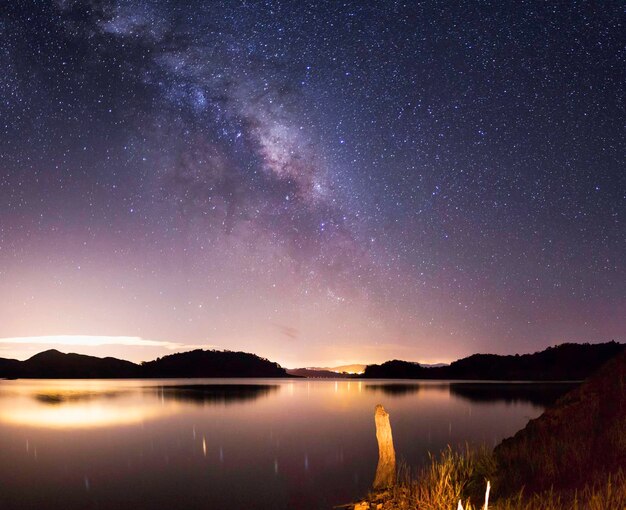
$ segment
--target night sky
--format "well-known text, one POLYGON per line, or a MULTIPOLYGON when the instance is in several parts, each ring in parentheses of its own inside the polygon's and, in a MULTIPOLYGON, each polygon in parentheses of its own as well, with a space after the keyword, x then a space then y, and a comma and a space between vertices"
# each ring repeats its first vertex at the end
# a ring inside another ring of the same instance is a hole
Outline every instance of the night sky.
POLYGON ((523 353, 564 342, 626 340, 626 202, 624 77, 624 3, 542 2, 240 1, 95 0, 3 1, 0 11, 0 319, 0 357, 25 358, 45 348, 142 360, 197 346, 251 351, 290 367, 406 359, 425 362, 449 361, 476 352, 523 353))

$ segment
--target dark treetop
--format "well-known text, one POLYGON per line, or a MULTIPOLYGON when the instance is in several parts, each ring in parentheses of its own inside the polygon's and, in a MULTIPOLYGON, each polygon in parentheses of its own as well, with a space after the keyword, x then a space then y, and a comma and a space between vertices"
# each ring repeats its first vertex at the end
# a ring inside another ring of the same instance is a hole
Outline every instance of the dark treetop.
MULTIPOLYGON (((113 358, 101 358, 77 354, 65 354, 55 350, 48 350, 23 361, 0 358, 0 377, 11 378, 89 378, 230 377, 290 377, 289 373, 278 364, 250 353, 201 349, 169 355, 140 365, 113 358)), ((368 365, 362 377, 367 378, 460 379, 473 380, 582 380, 624 349, 624 345, 613 342, 602 344, 565 344, 533 354, 506 356, 476 354, 443 367, 422 367, 416 363, 395 360, 379 365, 368 365)), ((296 371, 293 376, 306 376, 305 372, 296 371)), ((338 377, 358 377, 339 374, 338 377)), ((313 377, 320 375, 313 371, 313 377)))
POLYGON ((531 354, 517 355, 476 354, 459 360, 445 367, 423 367, 416 363, 397 360, 389 361, 380 365, 368 365, 362 377, 371 378, 445 379, 488 380, 582 380, 624 349, 624 345, 613 341, 601 344, 564 344, 531 354))
POLYGON ((101 358, 77 354, 65 354, 55 350, 49 350, 36 355, 25 361, 7 360, 0 359, 0 377, 23 378, 123 378, 196 377, 286 377, 288 373, 277 364, 252 354, 241 352, 196 350, 188 352, 169 355, 140 365, 113 358, 101 358))

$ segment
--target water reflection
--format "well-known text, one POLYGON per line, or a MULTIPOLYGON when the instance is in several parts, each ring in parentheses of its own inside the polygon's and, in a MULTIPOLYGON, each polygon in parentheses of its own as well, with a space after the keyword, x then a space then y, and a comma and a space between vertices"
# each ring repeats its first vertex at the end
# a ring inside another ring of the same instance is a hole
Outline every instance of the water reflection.
POLYGON ((138 404, 135 390, 131 387, 109 388, 116 383, 95 381, 20 381, 4 387, 0 395, 5 402, 0 408, 0 422, 32 428, 70 429, 124 426, 142 423, 147 420, 175 413, 178 406, 174 405, 164 406, 156 401, 138 404))
POLYGON ((205 405, 206 404, 211 405, 240 403, 255 400, 262 397, 266 397, 279 389, 279 385, 259 384, 203 384, 199 385, 187 385, 152 387, 146 390, 150 393, 154 394, 164 399, 169 399, 205 405))
POLYGON ((398 397, 406 397, 423 392, 427 392, 434 396, 441 396, 447 394, 474 402, 504 402, 509 403, 522 402, 545 407, 551 405, 559 398, 567 392, 576 387, 578 383, 565 382, 547 383, 469 382, 428 383, 394 383, 366 384, 366 390, 380 393, 387 396, 398 397))
POLYGON ((450 394, 475 402, 505 402, 509 403, 520 402, 527 402, 537 406, 547 407, 551 405, 559 398, 579 384, 577 383, 494 383, 474 382, 470 383, 450 383, 450 394))
POLYGON ((111 399, 119 396, 123 393, 119 391, 97 392, 93 391, 69 391, 64 391, 66 392, 56 391, 44 392, 33 395, 33 398, 40 402, 47 404, 56 405, 68 402, 73 402, 91 400, 103 398, 111 399))
POLYGON ((369 391, 378 392, 391 396, 405 396, 418 393, 423 389, 421 385, 416 383, 411 384, 393 383, 389 384, 368 384, 364 387, 369 391))
MULTIPOLYGON (((9 480, 0 491, 0 510, 24 510, 41 507, 51 510, 139 510, 256 508, 260 510, 319 510, 350 501, 368 491, 376 469, 377 454, 373 409, 381 403, 390 414, 396 451, 413 467, 428 460, 427 452, 438 452, 448 444, 495 444, 523 427, 529 419, 538 416, 542 409, 533 403, 552 399, 538 396, 527 388, 441 381, 425 381, 229 379, 163 379, 159 380, 0 381, 0 480, 9 480)), ((532 388, 548 394, 554 385, 537 385, 532 388)))
POLYGON ((279 386, 274 384, 191 384, 183 385, 139 386, 133 383, 114 389, 105 389, 96 384, 92 389, 80 390, 75 381, 64 383, 60 381, 49 382, 50 386, 32 381, 23 386, 16 387, 16 391, 1 392, 0 396, 5 399, 11 398, 13 405, 0 407, 0 422, 23 425, 29 427, 62 429, 102 427, 136 424, 175 413, 188 403, 199 405, 224 405, 249 402, 279 391, 279 386))
POLYGON ((114 406, 106 403, 90 401, 75 401, 51 406, 49 402, 33 399, 29 402, 23 402, 18 406, 0 409, 0 422, 28 427, 62 429, 89 428, 138 424, 147 420, 174 413, 175 409, 171 407, 167 408, 159 405, 144 405, 137 407, 124 403, 114 406))

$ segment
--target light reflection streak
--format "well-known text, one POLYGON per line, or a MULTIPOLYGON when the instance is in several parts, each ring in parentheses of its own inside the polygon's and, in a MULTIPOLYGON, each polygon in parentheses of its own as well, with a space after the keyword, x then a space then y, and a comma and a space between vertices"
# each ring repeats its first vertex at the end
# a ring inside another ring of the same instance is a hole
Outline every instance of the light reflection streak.
POLYGON ((25 402, 21 406, 0 410, 0 422, 16 425, 38 428, 68 429, 101 427, 140 424, 147 420, 175 412, 174 408, 165 409, 161 407, 143 405, 139 407, 121 406, 95 402, 86 402, 64 404, 53 406, 31 402, 25 402))
MULTIPOLYGON (((148 420, 176 413, 180 406, 175 402, 167 402, 165 406, 157 401, 144 399, 139 391, 129 387, 121 388, 111 388, 110 383, 98 381, 30 381, 17 385, 11 386, 10 390, 2 393, 12 396, 12 406, 0 406, 0 422, 33 428, 71 429, 119 426, 141 424, 148 420)), ((26 447, 27 453, 32 447, 27 440, 26 447)))

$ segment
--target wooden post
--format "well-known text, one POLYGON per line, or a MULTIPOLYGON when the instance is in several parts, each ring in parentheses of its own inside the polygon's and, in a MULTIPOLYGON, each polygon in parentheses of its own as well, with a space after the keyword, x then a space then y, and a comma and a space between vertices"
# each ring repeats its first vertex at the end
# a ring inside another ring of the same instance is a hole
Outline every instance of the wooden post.
POLYGON ((379 459, 375 479, 373 486, 374 490, 381 490, 393 486, 396 481, 396 461, 389 416, 382 405, 378 404, 375 410, 376 437, 378 442, 379 452, 379 459))

